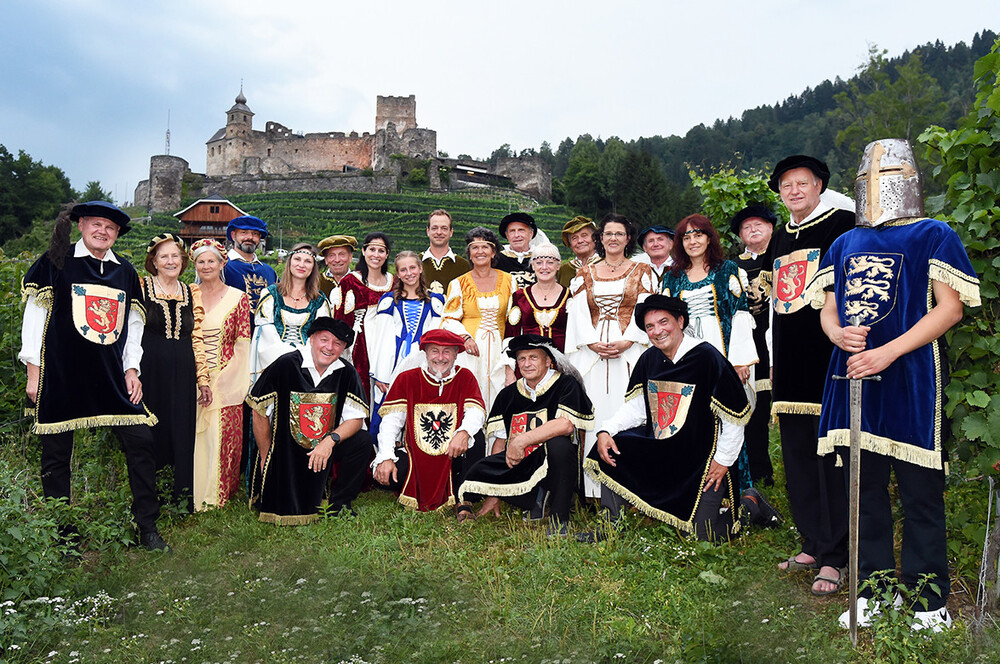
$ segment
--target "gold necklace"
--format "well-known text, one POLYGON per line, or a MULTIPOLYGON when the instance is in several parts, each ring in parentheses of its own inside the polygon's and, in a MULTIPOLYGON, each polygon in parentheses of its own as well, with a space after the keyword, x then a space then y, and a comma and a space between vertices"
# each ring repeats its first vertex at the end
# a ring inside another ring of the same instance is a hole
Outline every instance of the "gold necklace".
POLYGON ((613 274, 629 259, 623 257, 623 259, 616 264, 611 264, 606 258, 603 263, 610 269, 613 274))

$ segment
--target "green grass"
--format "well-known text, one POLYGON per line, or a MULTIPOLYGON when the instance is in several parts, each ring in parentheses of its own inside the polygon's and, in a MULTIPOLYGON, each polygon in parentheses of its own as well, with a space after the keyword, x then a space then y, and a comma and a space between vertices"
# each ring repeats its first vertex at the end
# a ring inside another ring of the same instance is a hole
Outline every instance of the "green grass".
MULTIPOLYGON (((597 546, 545 537, 540 528, 523 523, 518 512, 461 526, 448 514, 423 514, 404 510, 387 494, 376 490, 358 498, 357 517, 329 518, 311 526, 282 528, 258 522, 241 498, 218 511, 161 518, 161 530, 175 549, 169 556, 91 543, 81 565, 71 567, 60 585, 65 605, 89 597, 99 605, 70 627, 54 625, 54 611, 37 610, 38 631, 4 655, 12 662, 485 662, 797 662, 918 661, 890 659, 865 631, 856 653, 835 620, 846 605, 846 593, 820 600, 809 594, 809 575, 777 573, 775 564, 797 548, 797 534, 789 527, 753 532, 723 547, 690 541, 666 526, 632 515, 623 531, 597 546)), ((962 622, 948 634, 893 646, 927 662, 996 661, 992 632, 973 639, 962 622)), ((78 446, 76 481, 80 492, 99 490, 93 482, 116 483, 122 477, 107 477, 107 451, 90 442, 78 446)), ((0 458, 21 466, 29 484, 37 484, 37 451, 4 446, 0 458)), ((974 491, 956 482, 949 494, 949 504, 972 501, 974 491)), ((951 612, 968 616, 968 599, 958 587, 951 612)), ((575 529, 592 529, 596 518, 579 512, 572 517, 575 529)), ((782 491, 771 489, 776 505, 788 514, 782 491)), ((122 470, 121 454, 115 451, 112 467, 122 470)))

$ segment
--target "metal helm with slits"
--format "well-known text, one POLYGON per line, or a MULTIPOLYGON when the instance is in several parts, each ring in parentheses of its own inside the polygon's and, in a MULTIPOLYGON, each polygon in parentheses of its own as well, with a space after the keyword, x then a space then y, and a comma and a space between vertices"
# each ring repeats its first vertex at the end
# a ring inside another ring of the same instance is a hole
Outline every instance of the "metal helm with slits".
POLYGON ((921 177, 911 145, 906 139, 879 139, 866 146, 858 171, 855 189, 855 196, 858 226, 876 227, 892 220, 925 216, 922 194, 921 177))

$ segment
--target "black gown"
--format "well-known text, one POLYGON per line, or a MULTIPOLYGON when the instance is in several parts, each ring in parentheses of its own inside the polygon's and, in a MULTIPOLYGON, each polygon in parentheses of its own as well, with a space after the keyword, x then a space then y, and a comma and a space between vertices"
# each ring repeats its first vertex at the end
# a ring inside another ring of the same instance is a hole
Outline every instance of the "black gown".
MULTIPOLYGON (((193 476, 196 410, 198 393, 196 364, 192 335, 195 325, 195 311, 196 301, 190 285, 179 283, 182 293, 181 299, 163 298, 155 294, 152 277, 144 277, 142 287, 147 306, 145 328, 143 336, 143 357, 141 363, 141 376, 145 403, 160 421, 152 429, 157 468, 174 465, 174 500, 184 500, 189 512, 193 510, 193 476)), ((204 312, 198 311, 199 320, 204 312)), ((201 308, 199 298, 196 305, 201 308)))

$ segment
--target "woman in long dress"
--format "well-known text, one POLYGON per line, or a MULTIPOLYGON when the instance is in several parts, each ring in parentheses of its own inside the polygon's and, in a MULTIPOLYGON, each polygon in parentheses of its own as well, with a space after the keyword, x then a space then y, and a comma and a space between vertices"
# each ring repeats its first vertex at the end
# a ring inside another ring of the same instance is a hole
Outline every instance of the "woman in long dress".
POLYGON ((189 263, 182 238, 170 233, 164 233, 153 238, 148 245, 145 265, 148 275, 143 279, 142 288, 146 301, 146 319, 143 337, 143 355, 140 368, 144 386, 143 400, 160 421, 152 430, 157 466, 174 465, 173 501, 184 504, 188 512, 193 510, 193 471, 195 440, 196 405, 211 403, 212 397, 205 357, 201 324, 204 313, 199 286, 185 284, 178 279, 189 263))
POLYGON ((201 324, 212 399, 209 404, 199 403, 197 414, 194 459, 194 505, 196 510, 224 506, 238 489, 242 446, 243 401, 250 387, 250 358, 251 310, 249 296, 243 291, 226 285, 222 280, 222 271, 227 258, 224 247, 215 240, 205 239, 194 242, 190 252, 198 278, 205 314, 201 324))
MULTIPOLYGON (((689 322, 684 331, 687 335, 709 342, 731 362, 745 386, 749 385, 748 395, 753 398, 753 367, 759 360, 753 338, 754 321, 748 306, 746 276, 734 262, 725 259, 718 232, 708 218, 698 213, 681 219, 676 228, 676 241, 671 252, 674 260, 673 265, 664 275, 661 286, 663 294, 679 298, 688 303, 689 322)), ((742 492, 751 486, 747 453, 745 446, 739 456, 736 477, 742 492)))
POLYGON ((358 262, 357 269, 344 276, 338 287, 333 290, 330 297, 334 317, 347 322, 355 330, 355 339, 349 357, 360 377, 364 390, 370 401, 373 397, 371 375, 371 353, 375 349, 369 349, 367 328, 374 318, 377 304, 382 296, 394 288, 397 280, 395 276, 388 274, 387 258, 391 249, 391 241, 384 232, 367 233, 362 242, 362 260, 358 262))
POLYGON ((254 319, 254 332, 251 353, 253 383, 265 368, 280 356, 306 344, 308 326, 319 316, 332 316, 329 302, 319 289, 319 270, 314 247, 306 242, 295 245, 288 255, 280 281, 261 293, 254 319))
MULTIPOLYGON (((624 215, 610 214, 604 217, 597 231, 598 246, 597 250, 603 261, 583 266, 570 283, 571 298, 567 310, 566 352, 568 358, 581 373, 587 393, 594 405, 596 428, 624 405, 625 393, 632 368, 648 346, 648 336, 633 321, 634 306, 655 290, 650 265, 637 263, 628 258, 635 250, 636 228, 624 215)), ((586 497, 600 497, 600 486, 588 476, 584 478, 586 497)), ((586 432, 583 454, 585 458, 596 441, 596 432, 586 432)))
POLYGON ((466 234, 467 255, 472 265, 471 271, 455 279, 449 284, 442 327, 462 336, 465 340, 465 353, 459 355, 458 364, 471 370, 476 377, 488 413, 498 392, 504 387, 503 372, 491 379, 491 372, 499 362, 507 315, 510 305, 513 284, 511 275, 494 268, 499 251, 499 241, 493 231, 483 227, 475 227, 466 234))
POLYGON ((444 306, 444 296, 428 291, 423 279, 421 257, 413 251, 401 251, 394 260, 397 282, 392 292, 384 294, 379 300, 369 336, 371 342, 371 374, 374 381, 370 432, 376 440, 380 419, 378 412, 391 383, 397 373, 400 362, 414 351, 419 350, 420 339, 425 331, 440 327, 444 306))
POLYGON ((531 264, 535 277, 535 282, 527 287, 516 290, 512 296, 512 305, 507 314, 507 327, 505 337, 510 338, 524 334, 536 334, 552 339, 553 343, 561 352, 565 352, 566 320, 566 308, 569 297, 569 290, 561 285, 557 279, 561 258, 557 247, 549 242, 537 246, 532 250, 531 264))

